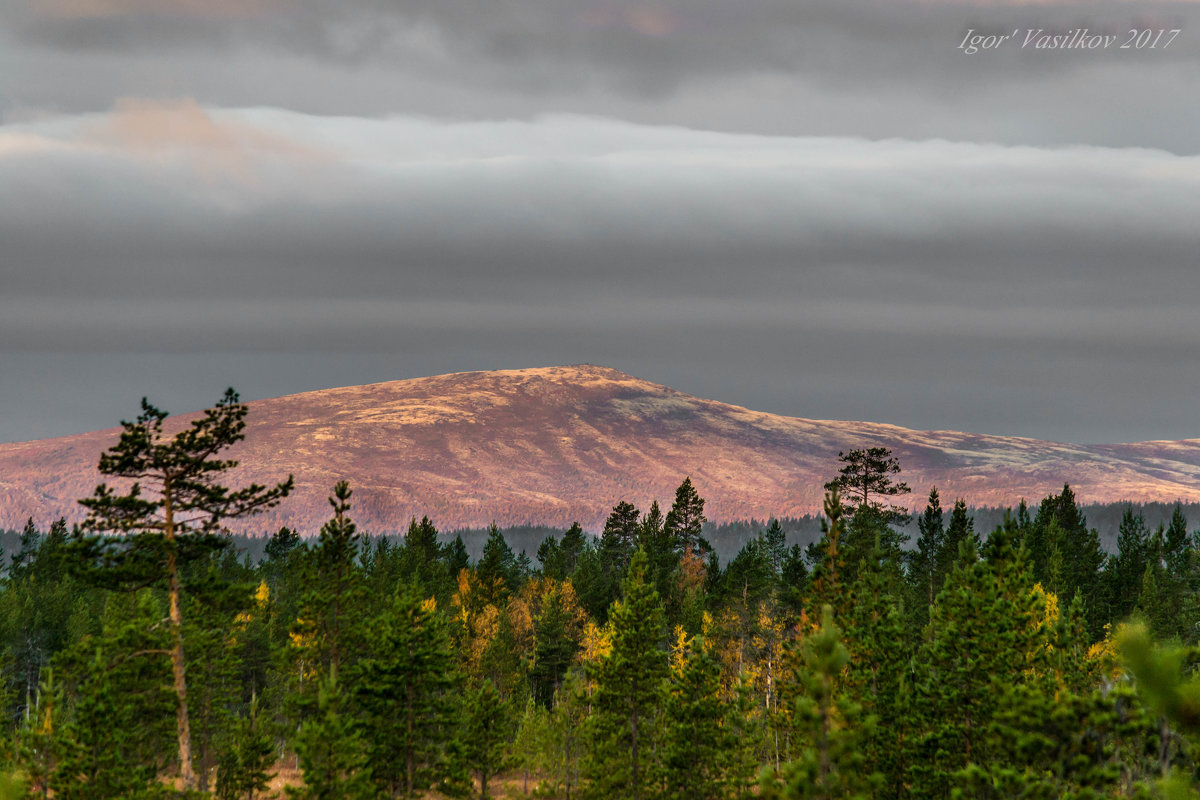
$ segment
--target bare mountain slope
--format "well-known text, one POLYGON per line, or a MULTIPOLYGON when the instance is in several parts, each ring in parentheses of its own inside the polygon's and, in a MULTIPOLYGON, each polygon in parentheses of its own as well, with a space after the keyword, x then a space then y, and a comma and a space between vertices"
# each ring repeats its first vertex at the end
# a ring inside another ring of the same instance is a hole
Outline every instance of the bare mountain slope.
MULTIPOLYGON (((1088 446, 944 431, 922 432, 882 424, 790 418, 697 398, 604 367, 581 366, 455 374, 312 392, 250 403, 247 438, 234 453, 243 461, 234 480, 276 481, 294 472, 298 490, 281 507, 251 524, 262 531, 285 523, 311 534, 330 515, 326 498, 335 480, 349 479, 355 492, 352 514, 362 527, 376 532, 404 529, 410 516, 428 514, 440 528, 535 523, 564 526, 576 519, 596 530, 617 500, 626 499, 644 509, 652 498, 668 504, 681 478, 690 474, 714 521, 818 511, 822 484, 836 472, 838 451, 882 444, 899 456, 916 505, 934 484, 947 499, 962 495, 973 505, 1015 504, 1022 496, 1034 501, 1070 482, 1085 503, 1123 500, 1200 501, 1200 440, 1088 446)), ((0 527, 19 527, 31 516, 42 526, 61 515, 80 520, 77 498, 88 495, 101 477, 94 471, 100 452, 117 440, 116 428, 56 439, 0 445, 0 527)))

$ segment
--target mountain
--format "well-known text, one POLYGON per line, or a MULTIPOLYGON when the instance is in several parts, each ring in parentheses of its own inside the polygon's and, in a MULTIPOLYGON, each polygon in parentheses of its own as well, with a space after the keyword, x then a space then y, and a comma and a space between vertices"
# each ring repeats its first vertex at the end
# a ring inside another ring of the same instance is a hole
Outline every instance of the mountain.
MULTIPOLYGON (((310 392, 249 403, 247 439, 232 452, 242 463, 230 480, 270 483, 295 473, 296 491, 283 505, 251 523, 254 530, 271 530, 285 524, 313 534, 331 513, 326 499, 335 481, 347 478, 354 489, 352 516, 368 532, 403 530, 411 516, 429 515, 442 530, 468 526, 534 524, 565 526, 576 520, 597 531, 615 502, 625 499, 645 510, 653 498, 668 506, 681 479, 690 474, 713 521, 818 513, 823 483, 836 474, 839 450, 885 445, 899 458, 913 505, 921 505, 931 486, 938 486, 945 503, 963 495, 971 505, 1013 505, 1023 497, 1034 503, 1069 482, 1082 502, 1200 500, 1200 440, 1090 446, 946 431, 917 431, 884 424, 790 418, 695 397, 603 367, 583 366, 463 373, 310 392)), ((89 495, 101 478, 94 468, 102 451, 116 442, 119 428, 53 439, 0 445, 0 528, 20 528, 30 516, 42 527, 61 515, 73 522, 82 518, 76 499, 89 495)), ((172 418, 177 427, 193 416, 172 418)))

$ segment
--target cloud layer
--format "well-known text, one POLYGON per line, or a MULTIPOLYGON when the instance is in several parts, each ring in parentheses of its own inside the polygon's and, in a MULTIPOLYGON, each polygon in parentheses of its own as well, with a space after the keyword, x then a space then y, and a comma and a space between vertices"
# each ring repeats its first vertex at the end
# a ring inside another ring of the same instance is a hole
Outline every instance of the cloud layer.
POLYGON ((733 6, 723 0, 509 0, 482 10, 469 0, 350 0, 333 5, 312 0, 257 0, 250 3, 123 0, 45 0, 0 6, 0 112, 11 118, 40 111, 100 111, 122 96, 166 97, 192 96, 211 106, 274 106, 321 114, 377 115, 408 113, 465 119, 532 118, 549 111, 608 116, 639 122, 756 133, 952 139, 1037 145, 1083 143, 1111 146, 1148 146, 1196 154, 1200 107, 1194 102, 1200 45, 1196 30, 1199 3, 1098 0, 1094 2, 907 2, 903 0, 758 0, 733 6), (1071 30, 1082 27, 1125 37, 1128 30, 1180 28, 1184 32, 1167 48, 1061 52, 1009 47, 968 57, 957 47, 966 31, 1071 30))
MULTIPOLYGON (((217 109, 180 99, 167 103, 120 101, 108 112, 0 125, 0 225, 0 340, 12 365, 32 357, 158 359, 171 352, 177 365, 212 361, 212 353, 251 351, 315 365, 258 386, 261 395, 346 382, 336 361, 353 353, 375 380, 456 369, 596 361, 719 399, 802 416, 876 419, 919 427, 956 427, 1079 440, 1196 436, 1191 398, 1200 336, 1199 218, 1200 158, 1147 149, 1027 146, 833 137, 780 137, 708 132, 561 114, 507 122, 449 122, 413 117, 322 117, 273 109, 217 109)), ((263 370, 243 360, 242 375, 263 370)))

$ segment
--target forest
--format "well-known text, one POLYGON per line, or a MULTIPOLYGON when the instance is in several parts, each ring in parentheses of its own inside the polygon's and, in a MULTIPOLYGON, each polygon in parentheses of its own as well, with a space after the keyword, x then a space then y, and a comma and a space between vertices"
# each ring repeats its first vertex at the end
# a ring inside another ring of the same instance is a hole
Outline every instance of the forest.
POLYGON ((533 556, 518 552, 494 526, 476 559, 459 537, 441 537, 430 519, 412 519, 402 540, 365 536, 355 527, 353 486, 331 485, 329 521, 318 531, 278 530, 259 559, 238 551, 226 525, 285 502, 293 481, 228 488, 226 449, 244 436, 246 408, 232 391, 188 427, 169 433, 165 413, 147 403, 99 463, 107 482, 82 501, 90 516, 82 526, 26 527, 0 578, 1 797, 296 799, 432 797, 661 798, 1176 798, 1200 796, 1200 681, 1195 676, 1200 605, 1200 533, 1191 532, 1182 506, 1153 530, 1131 506, 1124 512, 1114 552, 1107 552, 1067 486, 1033 506, 1022 502, 989 531, 977 530, 964 498, 941 498, 933 487, 909 537, 901 465, 882 447, 848 451, 827 483, 821 537, 810 546, 788 545, 781 525, 771 520, 724 564, 704 536, 704 500, 688 477, 672 497, 642 510, 618 498, 598 538, 575 526, 543 540, 533 556))

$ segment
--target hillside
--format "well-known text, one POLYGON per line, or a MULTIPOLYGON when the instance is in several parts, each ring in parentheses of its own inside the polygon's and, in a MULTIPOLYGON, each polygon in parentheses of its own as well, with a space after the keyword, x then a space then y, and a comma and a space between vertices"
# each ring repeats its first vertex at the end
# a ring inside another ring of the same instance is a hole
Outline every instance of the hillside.
MULTIPOLYGON (((575 519, 596 530, 616 500, 626 499, 644 509, 652 499, 669 502, 678 483, 688 474, 706 499, 708 518, 718 521, 817 512, 824 482, 836 472, 839 450, 880 445, 891 448, 899 458, 917 505, 935 484, 946 499, 962 495, 973 505, 1014 505, 1022 496, 1034 501, 1070 482, 1082 502, 1200 500, 1200 440, 1091 446, 946 431, 917 431, 883 424, 784 417, 690 396, 604 367, 582 366, 464 373, 310 392, 249 403, 247 440, 236 449, 238 479, 271 482, 294 472, 298 489, 282 506, 253 523, 260 531, 287 524, 312 534, 330 514, 326 498, 335 480, 348 479, 355 490, 353 516, 368 531, 402 530, 410 516, 428 514, 440 528, 533 523, 564 526, 575 519)), ((29 516, 42 525, 59 516, 82 519, 76 499, 89 494, 100 478, 95 469, 99 454, 116 440, 117 428, 60 438, 0 445, 0 527, 20 527, 29 516)))

